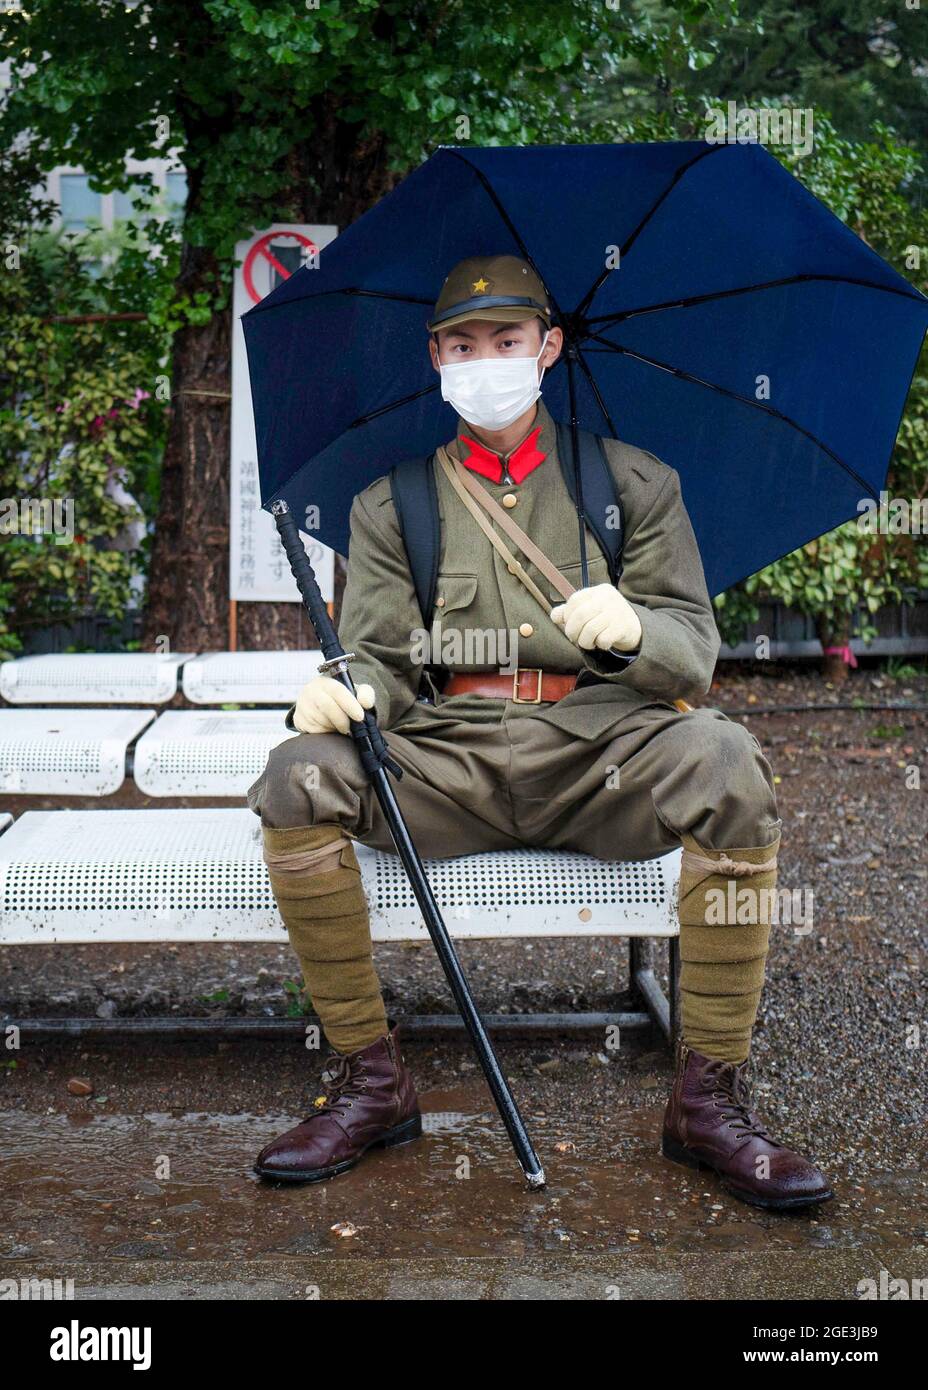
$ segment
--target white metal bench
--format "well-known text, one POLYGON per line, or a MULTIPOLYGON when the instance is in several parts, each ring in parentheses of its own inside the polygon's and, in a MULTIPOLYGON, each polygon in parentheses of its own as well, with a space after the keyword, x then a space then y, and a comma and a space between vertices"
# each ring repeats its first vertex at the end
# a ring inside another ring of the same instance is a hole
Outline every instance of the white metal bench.
POLYGON ((276 744, 295 735, 285 725, 285 710, 272 711, 169 711, 161 715, 139 741, 134 750, 133 776, 139 789, 153 797, 223 797, 242 796, 264 769, 269 752, 276 744))
POLYGON ((80 653, 30 656, 0 663, 0 697, 14 705, 125 704, 165 704, 176 694, 179 668, 190 659, 189 654, 115 653, 80 653))
POLYGON ((125 778, 128 746, 155 717, 153 710, 117 709, 56 708, 52 709, 0 709, 0 790, 8 794, 71 794, 85 796, 105 796, 119 789, 125 778))
POLYGON ((324 656, 319 650, 298 651, 248 651, 204 654, 187 663, 183 673, 183 690, 186 697, 194 704, 219 705, 232 703, 251 704, 290 705, 295 701, 300 688, 316 674, 324 656))
MULTIPOLYGON (((259 820, 247 809, 158 809, 26 812, 0 838, 0 944, 148 941, 283 941, 287 938, 274 902, 262 857, 259 820)), ((650 1014, 669 1038, 675 1030, 678 850, 658 860, 617 864, 574 853, 522 850, 426 861, 426 870, 453 936, 458 938, 549 937, 629 937, 632 981, 644 999, 650 1014), (661 993, 648 957, 647 941, 657 936, 671 939, 671 1001, 661 993)), ((382 942, 428 939, 398 858, 358 845, 358 855, 371 912, 372 938, 382 942)))

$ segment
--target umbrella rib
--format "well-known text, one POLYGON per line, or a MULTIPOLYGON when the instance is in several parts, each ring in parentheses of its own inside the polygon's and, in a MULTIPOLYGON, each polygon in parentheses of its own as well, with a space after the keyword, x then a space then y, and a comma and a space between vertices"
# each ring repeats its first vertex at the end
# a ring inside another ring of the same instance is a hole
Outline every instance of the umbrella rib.
POLYGON ((612 437, 618 440, 618 435, 616 429, 591 370, 582 353, 578 347, 577 358, 587 380, 612 437))
POLYGON ((500 215, 516 242, 524 259, 533 269, 541 282, 545 287, 550 298, 557 318, 562 320, 564 316, 553 293, 548 286, 519 232, 485 174, 456 150, 446 148, 445 153, 465 163, 479 181, 500 215))
POLYGON ((716 291, 621 311, 614 314, 595 316, 587 319, 587 323, 610 325, 635 317, 670 309, 690 307, 717 300, 783 287, 788 285, 815 281, 847 284, 871 289, 928 304, 928 300, 919 291, 912 292, 858 278, 816 273, 802 273, 767 282, 716 291))
POLYGON ((437 382, 358 417, 345 428, 350 429, 358 428, 386 414, 426 395, 436 390, 439 384, 437 382))
POLYGON ((326 291, 322 293, 342 293, 362 297, 372 297, 432 307, 434 302, 427 298, 409 296, 394 292, 371 290, 358 287, 349 287, 341 290, 326 291))
POLYGON ((594 333, 592 337, 606 348, 621 355, 629 356, 645 364, 707 389, 715 391, 752 408, 757 409, 780 420, 799 432, 827 455, 858 483, 867 498, 872 496, 872 487, 857 472, 821 440, 790 417, 769 404, 751 399, 720 385, 698 377, 682 369, 649 357, 629 348, 614 343, 594 333))
MULTIPOLYGON (((346 295, 362 297, 370 297, 429 307, 433 307, 433 301, 427 298, 415 297, 393 292, 373 290, 357 287, 342 287, 322 291, 307 297, 314 299, 336 295, 346 295)), ((253 313, 283 307, 282 304, 267 303, 271 296, 267 297, 248 312, 253 313)), ((291 299, 284 302, 290 304, 291 299)))
MULTIPOLYGON (((619 265, 645 227, 679 182, 692 167, 706 157, 726 147, 721 145, 707 147, 677 169, 670 182, 628 237, 619 252, 619 265)), ((597 279, 577 305, 574 316, 582 316, 601 287, 617 267, 610 267, 601 271, 597 279)))

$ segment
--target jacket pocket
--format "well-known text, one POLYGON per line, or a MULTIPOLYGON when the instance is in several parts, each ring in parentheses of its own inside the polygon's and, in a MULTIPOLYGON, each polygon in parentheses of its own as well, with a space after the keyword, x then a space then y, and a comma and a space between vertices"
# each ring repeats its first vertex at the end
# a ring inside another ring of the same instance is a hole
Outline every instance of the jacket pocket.
POLYGON ((476 595, 478 579, 476 574, 439 574, 437 581, 435 605, 432 615, 433 619, 443 619, 450 612, 467 608, 471 605, 476 595))

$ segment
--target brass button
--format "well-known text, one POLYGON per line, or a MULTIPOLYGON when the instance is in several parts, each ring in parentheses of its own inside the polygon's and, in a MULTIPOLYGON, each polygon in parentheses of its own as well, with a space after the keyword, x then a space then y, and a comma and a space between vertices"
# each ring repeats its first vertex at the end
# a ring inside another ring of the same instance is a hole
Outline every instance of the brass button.
POLYGON ((436 606, 440 608, 445 605, 445 599, 442 595, 436 599, 436 606))
POLYGON ((503 506, 510 509, 515 507, 518 499, 516 494, 508 493, 503 496, 502 500, 503 506))
POLYGON ((520 625, 519 630, 520 635, 525 638, 528 638, 532 636, 534 632, 533 626, 529 622, 525 622, 520 625))

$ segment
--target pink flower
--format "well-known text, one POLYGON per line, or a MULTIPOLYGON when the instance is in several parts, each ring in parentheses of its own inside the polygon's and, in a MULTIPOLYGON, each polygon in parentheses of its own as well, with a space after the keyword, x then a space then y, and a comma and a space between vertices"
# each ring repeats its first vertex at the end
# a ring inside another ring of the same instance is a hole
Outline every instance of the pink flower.
POLYGON ((150 398, 150 393, 139 388, 135 388, 134 398, 126 398, 126 404, 133 409, 138 409, 142 400, 150 398))

